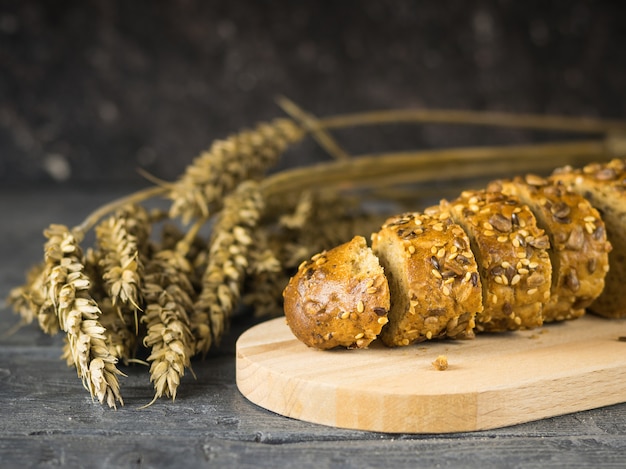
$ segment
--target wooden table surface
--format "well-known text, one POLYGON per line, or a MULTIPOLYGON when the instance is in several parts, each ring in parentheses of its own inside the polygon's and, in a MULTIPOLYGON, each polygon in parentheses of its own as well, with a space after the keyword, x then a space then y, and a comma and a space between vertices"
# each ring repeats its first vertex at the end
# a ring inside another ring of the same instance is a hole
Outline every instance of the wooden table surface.
MULTIPOLYGON (((626 403, 490 431, 444 435, 386 434, 338 429, 285 418, 255 406, 240 394, 235 383, 234 345, 237 336, 254 323, 250 319, 242 318, 234 322, 228 339, 206 359, 192 362, 196 380, 187 372, 175 402, 163 398, 147 409, 138 409, 152 399, 152 390, 146 370, 139 365, 124 369, 128 376, 121 382, 125 406, 112 410, 92 401, 72 369, 60 360, 62 337, 48 337, 32 324, 0 340, 0 467, 243 467, 481 467, 626 467, 626 403)), ((41 230, 51 222, 73 225, 98 205, 128 192, 128 188, 73 187, 0 187, 0 296, 5 298, 11 288, 22 283, 26 269, 41 258, 43 239, 41 230)), ((16 323, 17 317, 4 304, 0 310, 0 330, 6 331, 16 323)))

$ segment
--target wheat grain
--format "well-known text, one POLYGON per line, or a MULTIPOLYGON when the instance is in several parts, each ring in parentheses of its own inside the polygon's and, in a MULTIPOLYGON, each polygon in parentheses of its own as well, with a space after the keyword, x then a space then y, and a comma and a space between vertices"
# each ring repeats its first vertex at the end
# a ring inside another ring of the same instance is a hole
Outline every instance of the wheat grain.
POLYGON ((150 348, 150 354, 146 361, 151 363, 150 370, 151 380, 155 390, 154 400, 164 395, 175 399, 180 380, 190 365, 190 360, 195 350, 194 339, 190 329, 190 323, 187 311, 191 311, 192 305, 193 288, 189 279, 191 268, 189 261, 181 254, 173 250, 164 250, 156 253, 147 263, 143 291, 146 304, 142 322, 146 324, 147 330, 143 342, 145 346, 150 348))
POLYGON ((210 319, 211 337, 204 337, 198 340, 198 352, 206 353, 213 342, 219 342, 225 330, 232 312, 238 303, 245 272, 248 266, 249 251, 254 248, 252 234, 260 219, 264 204, 260 194, 258 184, 252 181, 246 181, 238 186, 237 190, 225 198, 223 208, 214 227, 210 244, 207 267, 202 280, 202 288, 199 296, 194 305, 193 321, 198 323, 202 320, 210 319))
MULTIPOLYGON (((271 228, 273 240, 272 245, 280 246, 280 250, 276 252, 276 256, 285 268, 292 269, 315 253, 331 248, 358 234, 367 236, 381 224, 385 217, 370 214, 362 209, 362 201, 352 196, 346 195, 336 191, 325 190, 316 192, 304 191, 293 208, 288 213, 284 210, 283 214, 278 216, 278 226, 271 228)), ((280 202, 273 197, 267 204, 271 204, 268 213, 280 213, 280 202)))
POLYGON ((159 209, 155 209, 149 213, 145 208, 138 204, 129 204, 122 207, 118 210, 118 216, 124 218, 126 223, 126 228, 129 234, 135 238, 139 250, 143 251, 148 244, 152 231, 152 224, 161 219, 167 216, 167 212, 159 209))
POLYGON ((211 204, 220 203, 224 196, 244 180, 259 178, 278 158, 288 145, 299 141, 304 135, 303 130, 290 119, 277 119, 269 123, 260 124, 256 129, 241 132, 226 139, 214 142, 210 150, 197 157, 178 181, 173 184, 169 196, 172 200, 170 213, 172 217, 181 217, 185 224, 196 218, 209 218, 211 204))
POLYGON ((135 311, 139 311, 142 301, 140 292, 143 266, 140 258, 137 240, 130 232, 128 228, 128 219, 124 216, 119 214, 106 219, 95 227, 97 244, 101 252, 101 256, 99 262, 102 269, 102 277, 105 283, 106 290, 114 305, 122 305, 135 311))
POLYGON ((242 303, 251 307, 256 317, 272 317, 281 314, 282 291, 290 278, 277 256, 281 248, 279 243, 271 244, 268 228, 259 227, 254 233, 254 240, 255 250, 250 252, 245 285, 242 297, 242 303))
MULTIPOLYGON (((369 214, 362 210, 363 201, 352 196, 329 190, 314 193, 311 209, 307 219, 303 223, 301 228, 297 231, 296 244, 316 252, 331 248, 358 234, 367 236, 380 225, 381 218, 369 214)), ((294 258, 286 265, 298 265, 304 259, 294 258)), ((306 253, 308 258, 310 253, 306 253)))
POLYGON ((48 239, 45 248, 45 260, 49 273, 45 286, 47 299, 54 305, 58 319, 60 328, 67 333, 68 354, 87 390, 102 403, 106 401, 109 406, 115 407, 117 401, 123 404, 119 389, 118 376, 122 374, 116 367, 117 360, 110 352, 105 342, 104 329, 99 322, 101 311, 89 292, 90 281, 85 273, 79 239, 80 233, 73 234, 64 225, 51 225, 44 233, 48 239))
POLYGON ((137 319, 132 310, 125 309, 121 309, 113 304, 109 297, 97 301, 102 312, 100 319, 100 323, 105 329, 105 340, 110 353, 127 366, 130 360, 135 358, 135 350, 137 345, 138 335, 138 331, 136 325, 132 330, 129 325, 134 324, 137 319))
MULTIPOLYGON (((40 311, 48 311, 42 307, 46 297, 41 293, 46 267, 44 263, 33 266, 27 273, 26 277, 26 281, 23 285, 14 288, 10 290, 7 302, 21 318, 20 324, 30 324, 37 318, 38 320, 40 311)), ((53 310, 51 316, 54 320, 50 325, 47 320, 48 315, 41 316, 40 327, 45 331, 52 334, 58 332, 58 321, 56 321, 56 315, 53 310)))

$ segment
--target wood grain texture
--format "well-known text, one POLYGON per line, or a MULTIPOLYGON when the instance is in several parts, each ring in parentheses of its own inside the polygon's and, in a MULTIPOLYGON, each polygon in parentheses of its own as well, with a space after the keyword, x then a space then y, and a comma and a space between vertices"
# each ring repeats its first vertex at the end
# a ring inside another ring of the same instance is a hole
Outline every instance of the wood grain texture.
POLYGON ((390 349, 377 344, 366 350, 338 350, 324 352, 309 348, 296 340, 281 317, 256 326, 243 334, 237 342, 237 383, 242 394, 260 406, 286 416, 337 427, 384 432, 439 433, 482 430, 507 426, 626 401, 626 343, 619 341, 619 336, 626 333, 626 320, 611 321, 587 315, 579 320, 550 325, 537 330, 481 335, 476 340, 428 342, 422 345, 390 349), (447 355, 449 366, 445 371, 436 370, 432 363, 440 355, 447 355))

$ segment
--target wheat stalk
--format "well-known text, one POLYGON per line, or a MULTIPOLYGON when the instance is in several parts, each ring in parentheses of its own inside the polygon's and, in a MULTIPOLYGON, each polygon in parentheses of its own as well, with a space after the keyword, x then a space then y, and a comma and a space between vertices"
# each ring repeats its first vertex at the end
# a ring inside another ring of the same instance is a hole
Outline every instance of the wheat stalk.
POLYGON ((313 139, 330 155, 339 160, 345 160, 350 158, 348 152, 341 147, 324 127, 316 117, 302 109, 290 100, 283 96, 279 96, 277 100, 278 105, 290 116, 299 122, 302 127, 308 131, 313 139))
POLYGON ((324 130, 350 127, 405 123, 452 124, 493 126, 498 127, 521 128, 544 131, 560 131, 587 134, 609 134, 613 133, 624 134, 626 130, 626 121, 550 115, 524 114, 516 114, 501 112, 458 110, 417 109, 391 109, 340 115, 323 118, 317 121, 317 125, 324 130))

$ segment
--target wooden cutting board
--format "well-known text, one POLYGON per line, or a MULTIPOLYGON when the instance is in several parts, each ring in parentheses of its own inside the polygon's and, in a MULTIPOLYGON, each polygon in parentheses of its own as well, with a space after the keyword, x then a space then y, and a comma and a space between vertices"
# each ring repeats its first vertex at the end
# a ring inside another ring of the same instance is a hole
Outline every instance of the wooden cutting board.
POLYGON ((626 341, 619 338, 626 335, 626 321, 586 316, 578 320, 546 326, 537 330, 498 334, 485 334, 468 341, 435 341, 393 349, 374 343, 369 349, 321 351, 308 348, 292 336, 283 317, 252 327, 238 338, 236 364, 237 384, 242 394, 255 404, 284 416, 337 427, 385 432, 422 433, 445 433, 495 428, 618 403, 626 402, 626 341), (438 371, 432 363, 439 355, 446 355, 449 365, 445 371, 438 371))

